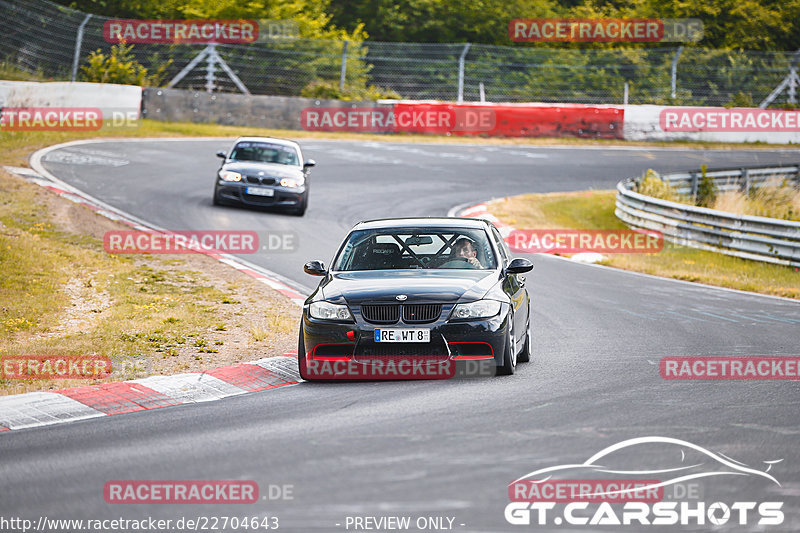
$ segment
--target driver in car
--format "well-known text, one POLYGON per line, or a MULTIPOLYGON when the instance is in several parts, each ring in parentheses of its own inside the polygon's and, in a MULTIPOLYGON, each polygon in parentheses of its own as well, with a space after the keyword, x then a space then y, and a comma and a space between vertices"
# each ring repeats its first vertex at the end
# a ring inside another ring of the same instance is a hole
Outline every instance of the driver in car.
POLYGON ((465 237, 461 237, 454 242, 452 258, 463 259, 465 260, 475 267, 480 269, 484 268, 480 261, 477 258, 477 252, 474 243, 469 239, 465 237))

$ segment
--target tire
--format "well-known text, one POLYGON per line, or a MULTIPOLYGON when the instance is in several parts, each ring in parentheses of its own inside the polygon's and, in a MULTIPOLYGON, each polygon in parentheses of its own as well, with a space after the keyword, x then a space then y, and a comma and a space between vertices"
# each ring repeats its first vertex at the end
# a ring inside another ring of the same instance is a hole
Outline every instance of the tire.
POLYGON ((517 362, 529 362, 532 355, 532 335, 531 331, 530 316, 526 327, 526 335, 524 343, 523 350, 519 354, 517 358, 517 362))
POLYGON ((308 201, 308 197, 309 193, 307 191, 303 198, 302 202, 296 209, 292 210, 292 214, 296 216, 303 216, 307 209, 308 201))
POLYGON ((305 356, 306 358, 304 339, 302 325, 302 318, 301 320, 298 342, 298 370, 301 378, 306 381, 313 381, 314 379, 309 377, 304 371, 306 365, 305 362, 305 356))
POLYGON ((212 202, 214 206, 221 206, 228 205, 219 195, 217 188, 215 186, 212 201, 212 202))
POLYGON ((512 328, 513 318, 510 314, 508 317, 509 328, 504 349, 503 360, 502 366, 497 366, 497 375, 513 375, 515 371, 517 359, 513 333, 512 328))

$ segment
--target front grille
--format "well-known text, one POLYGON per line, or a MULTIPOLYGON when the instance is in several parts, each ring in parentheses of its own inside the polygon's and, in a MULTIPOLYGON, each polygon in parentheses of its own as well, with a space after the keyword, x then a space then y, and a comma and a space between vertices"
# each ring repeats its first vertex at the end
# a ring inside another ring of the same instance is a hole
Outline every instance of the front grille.
POLYGON ((447 360, 450 355, 442 339, 434 339, 429 342, 422 343, 418 342, 402 342, 380 343, 363 340, 356 348, 353 359, 362 363, 369 361, 387 360, 398 361, 403 359, 418 360, 447 360))
POLYGON ((367 322, 378 324, 392 324, 397 322, 400 317, 400 304, 367 304, 361 306, 362 315, 367 322))
POLYGON ((411 323, 416 324, 433 322, 437 320, 441 313, 441 304, 366 304, 361 306, 362 315, 367 322, 378 324, 393 324, 399 321, 401 315, 405 323, 411 323))
POLYGON ((444 357, 448 357, 447 349, 442 342, 388 342, 386 343, 375 343, 367 345, 360 345, 356 350, 356 357, 368 355, 374 357, 388 357, 397 355, 416 356, 423 356, 427 355, 444 357))
POLYGON ((273 185, 276 183, 276 179, 272 177, 262 177, 251 175, 245 175, 245 181, 252 184, 273 185))
POLYGON ((441 304, 405 304, 403 307, 403 321, 407 323, 423 323, 432 322, 438 319, 441 313, 441 304))
POLYGON ((354 349, 354 344, 350 343, 339 343, 331 344, 323 343, 316 346, 313 352, 314 357, 352 357, 354 349))
MULTIPOLYGON (((396 363, 420 362, 428 365, 436 362, 443 363, 450 360, 447 356, 430 356, 426 355, 420 356, 392 355, 384 356, 362 355, 364 356, 357 356, 354 360, 359 363, 381 363, 385 364, 396 363)), ((430 369, 435 370, 436 366, 430 369)))

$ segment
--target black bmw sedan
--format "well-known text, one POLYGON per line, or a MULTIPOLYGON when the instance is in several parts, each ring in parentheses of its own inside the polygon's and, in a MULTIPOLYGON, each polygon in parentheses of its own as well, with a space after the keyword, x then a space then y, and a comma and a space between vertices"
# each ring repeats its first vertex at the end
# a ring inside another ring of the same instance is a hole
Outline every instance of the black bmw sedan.
POLYGON ((229 204, 233 203, 251 206, 264 206, 286 208, 296 215, 302 216, 307 209, 309 194, 309 171, 316 163, 312 160, 304 160, 300 147, 295 141, 263 137, 242 137, 236 140, 229 153, 220 151, 216 155, 224 160, 216 175, 213 201, 215 205, 229 204))
POLYGON ((304 266, 305 273, 323 277, 317 288, 305 301, 298 342, 298 360, 300 375, 305 379, 395 379, 452 377, 454 364, 460 361, 487 363, 495 374, 514 374, 517 361, 528 361, 531 354, 531 319, 529 297, 522 274, 533 269, 532 263, 524 258, 513 259, 497 228, 489 221, 470 218, 410 218, 376 220, 358 223, 345 238, 329 268, 320 261, 311 261, 304 266))

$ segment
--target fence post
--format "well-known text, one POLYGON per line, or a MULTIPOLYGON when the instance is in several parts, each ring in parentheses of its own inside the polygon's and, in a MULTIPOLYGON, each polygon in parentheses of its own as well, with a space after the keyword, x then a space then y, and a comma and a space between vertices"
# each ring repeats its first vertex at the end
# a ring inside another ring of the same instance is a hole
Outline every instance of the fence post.
POLYGON ((208 93, 212 93, 216 87, 215 83, 216 79, 215 73, 216 67, 216 59, 215 55, 216 49, 216 44, 213 43, 208 46, 212 48, 207 57, 207 66, 206 70, 207 72, 205 77, 206 81, 205 88, 208 93))
POLYGON ((628 105, 629 97, 629 85, 628 81, 625 81, 624 86, 624 90, 623 105, 628 105))
POLYGON ((691 194, 694 200, 695 199, 696 199, 698 187, 698 173, 696 172, 691 172, 691 194))
POLYGON ((680 46, 677 51, 673 59, 671 69, 671 98, 674 100, 677 96, 677 66, 678 62, 683 50, 683 46, 680 46))
POLYGON ((742 187, 742 191, 744 194, 748 194, 750 190, 750 185, 751 187, 749 176, 749 172, 747 168, 741 168, 742 187))
POLYGON ((89 20, 92 16, 92 14, 88 14, 79 26, 77 32, 76 39, 73 62, 71 76, 71 81, 75 83, 82 44, 84 30, 85 26, 89 20))
POLYGON ((343 44, 341 62, 340 76, 340 80, 339 87, 340 91, 344 91, 346 72, 347 51, 349 40, 344 40, 343 44))
POLYGON ((460 56, 459 60, 458 83, 458 91, 457 102, 462 104, 463 100, 464 71, 465 57, 471 45, 470 43, 466 43, 464 48, 460 56))

